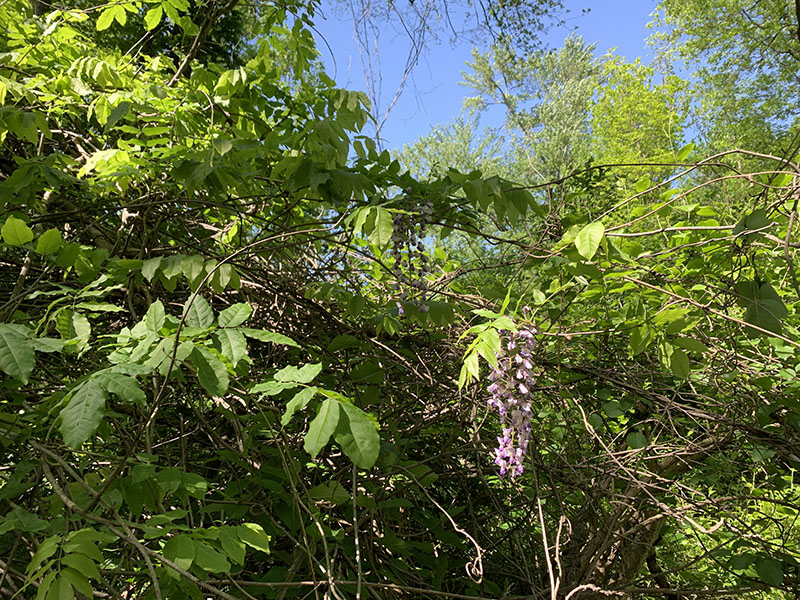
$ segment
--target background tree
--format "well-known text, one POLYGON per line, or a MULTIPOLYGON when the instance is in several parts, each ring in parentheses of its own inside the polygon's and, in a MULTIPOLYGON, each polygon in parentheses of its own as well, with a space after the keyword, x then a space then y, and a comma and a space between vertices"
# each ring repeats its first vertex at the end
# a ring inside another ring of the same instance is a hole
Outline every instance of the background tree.
POLYGON ((563 48, 556 50, 539 50, 521 54, 509 46, 496 45, 488 52, 473 51, 473 61, 469 66, 473 72, 465 74, 464 84, 476 91, 477 95, 467 99, 464 104, 472 110, 481 111, 490 105, 498 105, 506 111, 506 127, 520 176, 529 183, 549 181, 566 175, 589 158, 588 145, 588 124, 590 103, 601 72, 600 64, 594 57, 594 46, 583 42, 580 37, 567 37, 563 48))
POLYGON ((736 147, 782 150, 791 155, 796 151, 792 141, 797 129, 798 108, 785 100, 800 93, 797 75, 800 58, 800 9, 795 2, 772 0, 752 3, 736 0, 715 0, 711 2, 675 2, 668 0, 660 3, 653 25, 658 28, 651 39, 662 54, 664 64, 674 64, 694 73, 692 126, 697 128, 712 151, 736 147))

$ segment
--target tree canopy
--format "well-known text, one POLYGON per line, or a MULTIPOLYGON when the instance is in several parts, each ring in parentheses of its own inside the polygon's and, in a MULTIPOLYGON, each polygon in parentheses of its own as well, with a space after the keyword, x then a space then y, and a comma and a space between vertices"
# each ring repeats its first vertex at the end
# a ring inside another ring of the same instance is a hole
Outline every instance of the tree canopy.
MULTIPOLYGON (((800 589, 798 368, 800 288, 795 271, 800 173, 795 109, 769 95, 742 133, 755 147, 730 147, 722 121, 710 121, 695 143, 681 136, 700 108, 745 97, 749 81, 708 90, 616 57, 598 59, 579 37, 554 50, 497 45, 476 53, 467 83, 479 93, 472 103, 501 102, 508 112, 506 138, 464 118, 392 156, 364 132, 371 109, 365 93, 340 88, 320 68, 312 31, 315 2, 247 5, 233 22, 234 3, 170 0, 63 6, 7 0, 0 7, 8 35, 0 39, 0 357, 0 597, 42 600, 216 598, 479 598, 550 599, 752 597, 793 599, 800 589), (137 43, 131 33, 140 29, 159 43, 137 43)), ((791 39, 770 64, 736 56, 760 81, 790 86, 791 39)), ((705 21, 670 40, 673 52, 726 52, 705 21)), ((700 3, 661 3, 664 23, 724 18, 700 3)), ((731 16, 730 28, 743 38, 759 31, 731 16)), ((757 11, 784 9, 775 2, 759 4, 757 11)), ((710 60, 710 78, 725 71, 710 60)))

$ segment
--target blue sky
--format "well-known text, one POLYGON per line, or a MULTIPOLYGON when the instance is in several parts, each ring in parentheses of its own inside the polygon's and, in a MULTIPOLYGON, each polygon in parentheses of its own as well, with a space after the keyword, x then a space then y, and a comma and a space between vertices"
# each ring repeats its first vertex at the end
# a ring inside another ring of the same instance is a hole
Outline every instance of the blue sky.
MULTIPOLYGON (((453 41, 443 40, 428 47, 414 69, 399 99, 394 106, 381 133, 385 147, 391 149, 412 143, 434 125, 447 123, 459 114, 463 98, 471 91, 459 84, 473 45, 463 38, 453 41)), ((576 32, 589 42, 596 43, 598 55, 616 46, 616 52, 631 61, 640 56, 645 63, 650 63, 651 53, 644 43, 649 31, 646 27, 657 0, 566 0, 564 4, 569 11, 563 15, 567 25, 552 29, 543 39, 547 45, 558 47, 571 32, 576 32), (587 14, 583 8, 591 8, 587 14)), ((335 78, 338 85, 352 89, 365 90, 365 78, 352 20, 339 3, 324 0, 316 19, 317 40, 328 74, 335 78)), ((382 78, 381 104, 384 109, 392 99, 401 80, 410 40, 395 21, 380 30, 380 70, 382 78)), ((502 115, 489 113, 482 122, 498 126, 502 115)))

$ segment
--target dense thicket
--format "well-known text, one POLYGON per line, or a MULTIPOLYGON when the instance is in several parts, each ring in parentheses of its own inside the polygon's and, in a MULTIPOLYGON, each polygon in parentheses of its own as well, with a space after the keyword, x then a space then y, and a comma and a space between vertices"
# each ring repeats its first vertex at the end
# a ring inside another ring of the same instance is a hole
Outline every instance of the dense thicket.
MULTIPOLYGON (((475 139, 474 121, 461 120, 396 160, 362 133, 370 111, 363 94, 339 89, 319 68, 310 28, 314 4, 250 5, 252 41, 232 62, 203 45, 226 37, 225 3, 131 2, 65 9, 7 0, 0 7, 9 34, 0 40, 0 445, 0 598, 89 598, 603 598, 796 597, 800 564, 796 469, 800 459, 800 406, 797 401, 798 285, 794 268, 800 184, 795 115, 787 108, 745 149, 725 148, 712 122, 696 145, 680 138, 696 107, 692 86, 617 59, 601 62, 575 37, 557 52, 496 45, 474 59, 475 107, 499 97, 508 109, 507 140, 475 139), (128 48, 128 27, 170 31, 172 57, 142 43, 128 48)), ((668 23, 690 14, 663 3, 668 23)), ((785 79, 788 68, 758 72, 785 79)), ((729 88, 724 98, 736 99, 745 89, 729 88)))

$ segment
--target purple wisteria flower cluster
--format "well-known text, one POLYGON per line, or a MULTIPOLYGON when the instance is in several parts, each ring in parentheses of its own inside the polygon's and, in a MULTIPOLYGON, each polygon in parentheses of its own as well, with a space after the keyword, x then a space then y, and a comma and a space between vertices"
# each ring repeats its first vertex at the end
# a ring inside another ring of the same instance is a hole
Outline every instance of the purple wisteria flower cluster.
POLYGON ((421 312, 427 312, 429 308, 424 302, 428 293, 428 276, 433 268, 425 250, 424 240, 428 226, 432 223, 434 207, 429 198, 421 201, 411 198, 412 190, 406 189, 401 211, 397 212, 393 219, 393 229, 389 254, 394 260, 393 270, 396 281, 390 284, 390 289, 399 293, 396 303, 399 317, 403 315, 404 311, 403 303, 415 295, 415 290, 419 292, 411 301, 421 312))
POLYGON ((533 331, 529 329, 521 329, 516 332, 500 331, 502 353, 497 355, 497 366, 489 375, 490 384, 487 389, 492 395, 488 403, 498 411, 502 427, 502 436, 497 438, 499 444, 495 451, 495 462, 500 468, 500 474, 515 477, 523 473, 523 460, 526 455, 531 436, 532 398, 531 390, 534 376, 532 359, 536 344, 533 331))

